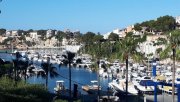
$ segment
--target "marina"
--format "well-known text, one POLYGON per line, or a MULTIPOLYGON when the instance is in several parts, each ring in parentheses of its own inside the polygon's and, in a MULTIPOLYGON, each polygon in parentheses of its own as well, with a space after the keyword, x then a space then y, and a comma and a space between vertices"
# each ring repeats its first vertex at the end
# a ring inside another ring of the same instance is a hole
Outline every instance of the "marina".
POLYGON ((88 0, 89 1, 81 0, 77 1, 73 0, 28 0, 30 1, 21 0, 17 1, 13 0, 0 0, 0 32, 0 102, 180 102, 180 17, 179 13, 180 9, 180 1, 170 1, 156 0, 149 2, 145 0, 88 0))
MULTIPOLYGON (((102 97, 107 98, 108 95, 115 100, 121 100, 121 96, 124 96, 126 92, 125 68, 125 64, 117 60, 111 63, 109 62, 105 59, 101 59, 99 65, 99 70, 97 71, 92 71, 90 66, 94 63, 91 59, 92 58, 88 57, 76 56, 74 59, 71 70, 72 72, 72 77, 71 81, 72 81, 71 88, 75 85, 79 95, 84 96, 90 94, 94 95, 98 95, 98 91, 100 91, 101 98, 102 97), (109 69, 105 66, 110 65, 109 69), (117 98, 119 99, 115 98, 114 97, 119 97, 117 98), (97 81, 99 80, 100 82, 97 81)), ((164 97, 164 95, 172 94, 172 88, 173 87, 164 85, 167 84, 171 84, 172 79, 169 79, 171 75, 170 70, 171 70, 169 65, 158 65, 156 72, 158 75, 153 78, 154 77, 146 76, 148 75, 146 71, 144 70, 148 67, 145 65, 135 63, 130 65, 129 64, 128 77, 128 97, 134 97, 139 96, 139 98, 134 98, 137 100, 142 100, 142 98, 146 98, 147 102, 148 102, 154 99, 153 97, 155 93, 154 92, 155 88, 154 83, 157 83, 164 82, 165 84, 161 84, 158 85, 156 93, 158 98, 161 97, 161 100, 168 97, 164 97), (161 70, 161 73, 157 72, 161 70), (163 66, 167 66, 165 67, 163 69, 163 66), (163 94, 163 98, 162 97, 163 94)), ((56 54, 52 51, 49 52, 53 53, 53 55, 49 53, 37 53, 39 52, 34 50, 32 54, 32 52, 23 51, 19 51, 22 56, 21 60, 26 60, 25 56, 26 57, 31 60, 28 61, 34 64, 30 65, 27 69, 27 77, 28 75, 27 82, 28 82, 32 84, 44 84, 46 80, 42 77, 38 77, 38 73, 45 73, 45 71, 41 68, 41 64, 42 62, 46 62, 49 60, 46 58, 50 58, 50 63, 52 63, 54 67, 55 66, 57 71, 59 75, 58 77, 52 78, 49 76, 48 83, 48 90, 52 93, 67 93, 66 97, 67 96, 69 91, 67 86, 69 85, 69 70, 68 66, 65 65, 63 54, 65 54, 65 51, 60 54, 56 54), (34 74, 30 73, 30 70, 36 74, 34 74)), ((179 85, 179 70, 177 70, 175 83, 179 85)), ((15 57, 11 56, 13 57, 8 57, 15 59, 15 57)), ((177 87, 175 93, 176 95, 177 93, 177 87)), ((153 67, 153 65, 150 66, 153 67)))

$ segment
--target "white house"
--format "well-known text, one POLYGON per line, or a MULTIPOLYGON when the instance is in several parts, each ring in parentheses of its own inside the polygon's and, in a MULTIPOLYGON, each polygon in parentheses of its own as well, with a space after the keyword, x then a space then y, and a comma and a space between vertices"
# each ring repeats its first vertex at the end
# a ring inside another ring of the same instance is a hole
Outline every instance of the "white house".
POLYGON ((151 54, 155 55, 156 53, 156 46, 153 46, 153 42, 145 41, 147 42, 144 42, 139 45, 140 47, 141 54, 142 53, 144 53, 146 57, 150 54, 151 54))
POLYGON ((110 32, 109 32, 105 34, 103 34, 103 38, 105 39, 109 39, 108 38, 110 34, 110 32))
POLYGON ((140 31, 135 31, 134 29, 133 34, 134 35, 139 36, 144 34, 140 31))
POLYGON ((32 38, 30 37, 25 36, 27 42, 28 41, 32 41, 32 38))
POLYGON ((62 41, 62 45, 68 45, 68 42, 66 38, 63 38, 62 41))
POLYGON ((37 31, 33 31, 35 32, 31 32, 29 33, 31 38, 37 40, 38 38, 38 36, 37 31))
POLYGON ((57 41, 58 40, 54 38, 56 37, 52 37, 51 39, 47 39, 44 43, 44 46, 47 47, 54 47, 56 45, 57 41))
POLYGON ((18 36, 18 31, 16 30, 12 30, 10 35, 13 36, 18 36))
POLYGON ((2 43, 5 39, 9 38, 7 37, 0 36, 0 43, 2 43))
POLYGON ((176 29, 180 29, 180 16, 176 16, 178 17, 175 17, 176 22, 177 26, 176 24, 176 29))
POLYGON ((148 35, 146 39, 146 40, 150 42, 155 41, 159 38, 162 38, 167 39, 167 36, 165 35, 148 35))
MULTIPOLYGON (((116 29, 112 31, 114 33, 120 36, 118 37, 120 38, 124 38, 126 35, 126 29, 116 29)), ((104 39, 108 39, 108 38, 111 33, 112 32, 107 32, 109 33, 104 34, 104 39)))
POLYGON ((154 45, 155 42, 157 42, 158 38, 162 38, 166 39, 168 38, 164 35, 149 35, 148 37, 147 35, 146 41, 140 44, 139 43, 141 53, 144 53, 147 58, 147 55, 152 54, 154 55, 152 56, 156 56, 157 52, 156 54, 156 50, 159 48, 162 48, 163 51, 165 49, 165 45, 164 44, 162 45, 154 45))
POLYGON ((127 27, 126 26, 125 31, 126 33, 131 32, 135 31, 134 30, 134 25, 131 25, 127 27))
POLYGON ((9 30, 6 31, 6 35, 7 37, 11 36, 11 31, 9 30))
POLYGON ((176 23, 180 24, 180 16, 176 16, 178 17, 175 17, 176 23))
POLYGON ((50 29, 46 31, 46 38, 47 38, 53 35, 54 31, 53 33, 53 30, 50 29))

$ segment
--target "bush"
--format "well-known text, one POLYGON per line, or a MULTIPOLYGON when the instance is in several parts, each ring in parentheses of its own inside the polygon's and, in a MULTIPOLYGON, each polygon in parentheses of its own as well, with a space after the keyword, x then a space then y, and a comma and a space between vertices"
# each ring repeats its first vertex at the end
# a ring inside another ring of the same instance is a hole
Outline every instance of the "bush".
POLYGON ((6 77, 2 77, 1 79, 0 77, 0 102, 7 102, 11 101, 16 102, 50 102, 51 100, 50 93, 46 90, 44 86, 40 85, 38 85, 26 84, 25 82, 21 81, 16 82, 13 80, 6 77))

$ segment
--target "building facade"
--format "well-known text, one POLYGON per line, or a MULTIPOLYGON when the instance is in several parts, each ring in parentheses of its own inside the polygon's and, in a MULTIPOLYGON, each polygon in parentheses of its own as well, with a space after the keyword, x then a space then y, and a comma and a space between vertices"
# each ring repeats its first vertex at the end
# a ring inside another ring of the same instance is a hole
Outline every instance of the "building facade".
POLYGON ((35 40, 39 38, 38 37, 37 31, 33 31, 35 32, 31 32, 29 33, 31 38, 35 40))
POLYGON ((176 16, 178 17, 175 17, 176 23, 176 29, 180 29, 180 16, 176 16))

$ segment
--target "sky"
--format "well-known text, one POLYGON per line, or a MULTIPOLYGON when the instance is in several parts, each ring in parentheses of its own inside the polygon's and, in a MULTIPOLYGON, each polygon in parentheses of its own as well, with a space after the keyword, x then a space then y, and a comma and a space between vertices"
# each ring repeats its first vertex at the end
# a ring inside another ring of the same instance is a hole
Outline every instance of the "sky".
POLYGON ((73 31, 79 30, 83 33, 90 31, 95 33, 99 32, 102 34, 104 34, 118 28, 121 29, 133 24, 142 22, 148 20, 156 19, 158 17, 166 15, 174 16, 175 17, 180 15, 180 0, 3 0, 0 3, 0 8, 1 12, 0 17, 0 28, 5 28, 9 30, 14 30, 21 29, 25 30, 32 29, 36 30, 41 29, 53 29, 62 30, 69 29, 73 31))

